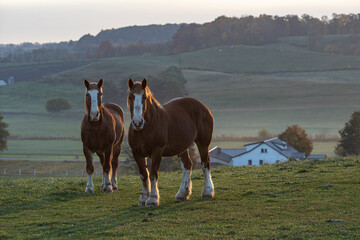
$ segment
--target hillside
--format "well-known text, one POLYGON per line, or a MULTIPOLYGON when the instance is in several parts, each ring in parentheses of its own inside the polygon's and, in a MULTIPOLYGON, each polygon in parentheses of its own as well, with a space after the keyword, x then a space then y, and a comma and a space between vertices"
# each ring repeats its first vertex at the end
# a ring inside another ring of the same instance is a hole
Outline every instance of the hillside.
POLYGON ((166 24, 164 25, 158 25, 136 26, 132 26, 115 29, 111 29, 103 30, 95 36, 89 34, 82 37, 77 41, 76 46, 78 48, 82 48, 88 46, 94 45, 98 45, 104 41, 109 41, 114 44, 116 43, 122 46, 125 46, 131 43, 136 43, 140 41, 146 43, 150 43, 167 42, 171 40, 176 31, 180 28, 181 24, 166 24))
MULTIPOLYGON (((124 107, 126 122, 129 122, 126 101, 127 79, 131 76, 138 80, 151 75, 155 75, 172 65, 181 67, 187 81, 186 90, 190 96, 200 99, 211 109, 215 118, 215 135, 254 136, 260 129, 267 128, 273 135, 282 131, 289 125, 298 124, 312 135, 319 134, 336 135, 353 112, 359 109, 360 95, 360 86, 359 77, 360 57, 348 56, 310 51, 301 47, 308 41, 303 37, 285 39, 278 43, 261 46, 227 46, 211 48, 177 55, 163 56, 138 56, 101 59, 80 63, 71 67, 71 63, 55 62, 50 65, 43 63, 32 65, 13 65, 17 73, 26 77, 30 69, 48 69, 34 80, 24 78, 22 82, 15 79, 15 84, 0 88, 0 96, 1 112, 4 116, 4 120, 9 123, 12 136, 40 138, 44 137, 75 138, 80 137, 80 123, 84 113, 83 99, 84 95, 83 79, 87 78, 91 81, 96 81, 102 77, 105 81, 105 85, 119 93, 116 102, 124 107), (46 112, 45 103, 49 98, 66 97, 72 105, 72 110, 54 116, 46 112)), ((42 145, 28 144, 32 151, 44 152, 42 145)), ((66 148, 59 146, 60 151, 66 153, 66 148)), ((333 145, 326 152, 333 153, 333 145)), ((19 153, 9 148, 8 153, 19 153)), ((108 96, 105 90, 104 99, 108 96)))
POLYGON ((86 184, 86 177, 48 178, 10 178, 0 177, 0 239, 65 239, 120 239, 138 239, 142 238, 157 239, 187 239, 191 238, 246 239, 360 239, 358 201, 360 197, 359 184, 359 158, 332 158, 319 161, 288 162, 269 166, 255 167, 219 167, 212 170, 216 194, 213 199, 201 200, 203 180, 201 170, 194 171, 192 176, 193 186, 193 193, 189 201, 182 203, 174 203, 174 198, 181 181, 181 172, 160 173, 159 186, 161 197, 160 207, 154 208, 137 207, 137 203, 141 184, 138 176, 119 177, 119 191, 112 194, 104 194, 99 191, 100 177, 95 178, 96 193, 89 197, 83 192, 86 184))

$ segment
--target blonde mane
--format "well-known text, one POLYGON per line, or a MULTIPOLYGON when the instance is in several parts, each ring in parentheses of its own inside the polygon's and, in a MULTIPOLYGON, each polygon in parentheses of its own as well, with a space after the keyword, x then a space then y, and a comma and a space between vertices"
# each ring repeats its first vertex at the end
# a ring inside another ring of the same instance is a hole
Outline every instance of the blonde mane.
MULTIPOLYGON (((143 89, 140 82, 135 82, 133 87, 127 91, 129 92, 128 96, 130 95, 131 94, 141 94, 144 92, 146 97, 149 101, 150 104, 153 104, 153 102, 156 106, 161 107, 161 104, 154 98, 152 93, 149 87, 146 86, 145 89, 143 89)), ((129 97, 127 99, 127 106, 129 109, 130 105, 130 101, 129 97)))

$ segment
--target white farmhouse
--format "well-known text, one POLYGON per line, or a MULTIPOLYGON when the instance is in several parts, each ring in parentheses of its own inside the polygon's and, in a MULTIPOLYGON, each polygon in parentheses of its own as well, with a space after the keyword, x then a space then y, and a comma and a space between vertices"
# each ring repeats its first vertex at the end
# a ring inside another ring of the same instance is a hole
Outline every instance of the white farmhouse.
POLYGON ((301 153, 292 147, 287 143, 283 141, 278 138, 273 138, 268 140, 252 143, 245 145, 245 149, 222 149, 218 147, 215 147, 209 151, 209 154, 211 159, 211 163, 233 166, 253 165, 257 166, 267 164, 272 164, 289 160, 291 158, 298 160, 306 158, 305 153, 301 153))
POLYGON ((3 80, 0 80, 0 86, 4 86, 8 84, 3 80))

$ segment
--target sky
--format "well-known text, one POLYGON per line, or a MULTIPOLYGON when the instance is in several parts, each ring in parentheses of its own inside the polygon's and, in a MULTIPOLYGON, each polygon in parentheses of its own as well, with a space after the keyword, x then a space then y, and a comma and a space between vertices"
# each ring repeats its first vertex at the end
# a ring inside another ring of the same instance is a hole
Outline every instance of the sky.
POLYGON ((41 43, 77 40, 82 36, 89 33, 95 35, 102 30, 137 25, 176 23, 203 23, 212 21, 219 16, 238 17, 249 15, 257 16, 261 14, 284 16, 288 14, 295 14, 300 16, 305 13, 315 17, 332 16, 332 13, 360 13, 360 0, 283 0, 165 0, 0 0, 0 44, 9 43, 37 42, 41 43))

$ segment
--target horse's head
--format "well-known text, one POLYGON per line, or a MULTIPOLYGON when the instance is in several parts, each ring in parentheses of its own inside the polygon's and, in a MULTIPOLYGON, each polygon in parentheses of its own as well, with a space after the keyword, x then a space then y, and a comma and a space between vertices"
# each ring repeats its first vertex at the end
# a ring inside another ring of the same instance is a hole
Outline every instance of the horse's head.
POLYGON ((85 79, 84 82, 86 89, 85 105, 86 109, 86 114, 87 114, 90 121, 99 121, 100 119, 100 115, 102 100, 102 91, 103 81, 101 78, 96 84, 95 82, 89 83, 89 81, 85 79))
POLYGON ((144 116, 149 104, 147 100, 147 99, 151 97, 151 93, 148 87, 147 86, 147 80, 144 78, 141 83, 139 82, 135 82, 135 84, 131 78, 128 81, 129 90, 128 101, 127 99, 127 104, 130 110, 131 116, 131 122, 134 129, 139 130, 143 129, 145 122, 144 116))

